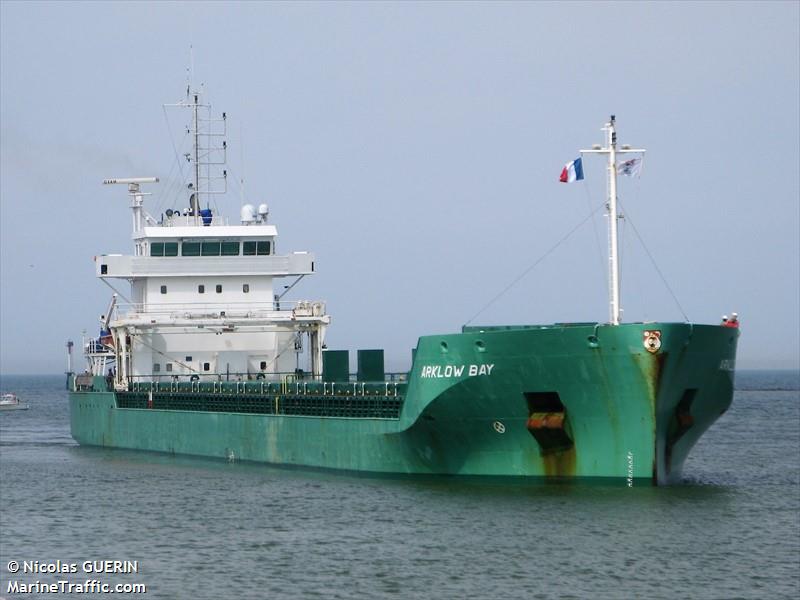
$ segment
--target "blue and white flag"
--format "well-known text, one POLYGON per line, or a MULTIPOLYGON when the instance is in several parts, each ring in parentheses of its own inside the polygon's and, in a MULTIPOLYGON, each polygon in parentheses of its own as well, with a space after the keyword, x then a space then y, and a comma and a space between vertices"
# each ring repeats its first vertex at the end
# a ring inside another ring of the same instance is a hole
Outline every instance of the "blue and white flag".
POLYGON ((559 181, 565 183, 570 183, 584 179, 582 165, 582 158, 578 158, 565 165, 561 173, 559 181))
POLYGON ((636 177, 640 176, 642 164, 642 157, 627 160, 618 164, 617 169, 618 174, 632 177, 636 177))

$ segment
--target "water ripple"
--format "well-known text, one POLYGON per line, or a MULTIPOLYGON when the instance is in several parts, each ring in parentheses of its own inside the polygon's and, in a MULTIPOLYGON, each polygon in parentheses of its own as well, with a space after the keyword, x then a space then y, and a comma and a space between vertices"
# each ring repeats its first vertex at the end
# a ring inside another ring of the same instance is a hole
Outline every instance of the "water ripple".
POLYGON ((686 465, 683 484, 664 488, 632 488, 609 484, 532 485, 459 479, 377 480, 249 464, 74 446, 70 441, 64 393, 53 388, 49 399, 38 381, 40 395, 14 431, 10 419, 0 420, 0 570, 0 579, 7 580, 7 560, 75 561, 111 559, 140 560, 140 574, 110 578, 116 583, 145 582, 149 587, 148 598, 437 598, 797 598, 800 555, 800 472, 798 468, 800 405, 792 392, 739 391, 731 410, 701 439, 686 465))

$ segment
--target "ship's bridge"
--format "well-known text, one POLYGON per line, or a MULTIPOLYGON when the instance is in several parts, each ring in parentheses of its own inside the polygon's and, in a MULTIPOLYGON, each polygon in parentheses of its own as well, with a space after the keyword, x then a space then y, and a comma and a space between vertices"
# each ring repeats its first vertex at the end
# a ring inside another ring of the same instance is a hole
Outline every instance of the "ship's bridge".
POLYGON ((270 224, 256 227, 241 226, 193 227, 146 227, 134 234, 135 255, 103 255, 96 258, 96 273, 98 277, 134 279, 146 277, 182 277, 198 275, 265 275, 275 277, 296 276, 314 273, 314 255, 307 252, 297 252, 287 255, 276 255, 275 248, 276 228, 270 224))
MULTIPOLYGON (((148 277, 181 277, 207 275, 212 276, 260 276, 283 277, 306 275, 314 272, 314 255, 306 252, 297 252, 287 255, 220 255, 212 261, 208 259, 208 255, 198 256, 175 255, 153 256, 105 255, 96 257, 96 275, 101 278, 109 278, 136 279, 148 277)), ((164 243, 165 252, 172 250, 164 243)))

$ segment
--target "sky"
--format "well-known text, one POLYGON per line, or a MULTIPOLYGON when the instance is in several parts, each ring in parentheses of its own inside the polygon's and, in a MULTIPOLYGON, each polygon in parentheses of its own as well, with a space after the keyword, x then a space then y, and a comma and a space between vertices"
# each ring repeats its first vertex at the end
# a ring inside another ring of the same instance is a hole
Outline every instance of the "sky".
POLYGON ((419 335, 455 332, 483 308, 472 324, 510 324, 608 320, 605 221, 601 207, 605 192, 603 158, 585 157, 585 182, 566 185, 557 182, 562 166, 602 139, 601 126, 615 113, 620 142, 648 149, 640 177, 620 180, 623 319, 718 323, 723 313, 739 312, 741 323, 738 363, 740 368, 799 368, 800 353, 800 2, 620 3, 389 3, 127 3, 1 2, 0 8, 0 373, 57 373, 66 370, 65 341, 95 332, 112 292, 94 276, 93 255, 131 252, 129 202, 123 187, 100 185, 108 177, 159 176, 144 207, 161 210, 187 204, 173 192, 183 184, 174 160, 189 114, 162 105, 183 100, 189 69, 215 110, 228 113, 230 191, 216 206, 234 220, 243 201, 269 204, 280 252, 314 251, 317 272, 292 290, 292 299, 324 300, 334 319, 327 338, 330 349, 385 348, 388 369, 405 370, 419 335))

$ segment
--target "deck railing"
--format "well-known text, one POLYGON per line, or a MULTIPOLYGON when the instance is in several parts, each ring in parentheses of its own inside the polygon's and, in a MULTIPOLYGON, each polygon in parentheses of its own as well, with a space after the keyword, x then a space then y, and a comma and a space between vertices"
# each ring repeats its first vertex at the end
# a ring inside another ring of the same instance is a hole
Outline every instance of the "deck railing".
POLYGON ((294 373, 237 373, 196 375, 161 375, 157 374, 133 376, 128 376, 128 391, 157 391, 174 392, 185 391, 193 393, 240 393, 316 395, 372 396, 376 395, 393 396, 403 393, 407 383, 407 372, 387 373, 383 381, 359 381, 356 374, 351 374, 348 382, 324 381, 322 376, 316 376, 306 373, 301 374, 294 373))
POLYGON ((133 318, 140 315, 151 318, 155 316, 166 316, 172 318, 199 319, 256 318, 286 316, 290 314, 294 316, 307 317, 313 316, 317 317, 325 315, 326 306, 324 301, 277 301, 255 302, 181 302, 169 303, 165 302, 131 303, 121 303, 116 306, 112 315, 112 320, 122 316, 133 318))

